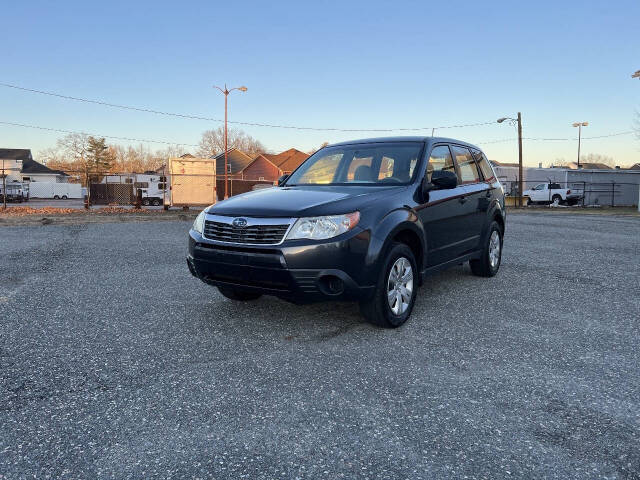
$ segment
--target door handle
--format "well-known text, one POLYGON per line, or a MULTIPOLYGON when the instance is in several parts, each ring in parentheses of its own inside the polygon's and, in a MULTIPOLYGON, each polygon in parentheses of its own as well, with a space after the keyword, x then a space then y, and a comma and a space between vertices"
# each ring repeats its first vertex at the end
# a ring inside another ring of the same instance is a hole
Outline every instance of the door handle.
POLYGON ((467 202, 468 199, 464 196, 459 198, 459 203, 463 204, 467 202))

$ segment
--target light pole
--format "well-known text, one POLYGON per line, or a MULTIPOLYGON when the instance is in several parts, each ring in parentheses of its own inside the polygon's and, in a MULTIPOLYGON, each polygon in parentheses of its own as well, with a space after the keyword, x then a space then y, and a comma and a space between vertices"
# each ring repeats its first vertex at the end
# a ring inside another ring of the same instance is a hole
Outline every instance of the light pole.
POLYGON ((581 129, 584 125, 585 127, 589 125, 588 122, 576 122, 572 124, 573 127, 577 127, 579 128, 578 149, 577 168, 580 169, 580 157, 581 137, 581 129))
POLYGON ((225 173, 225 186, 224 199, 228 199, 228 177, 227 142, 227 98, 230 92, 237 90, 244 92, 247 92, 247 87, 243 86, 239 87, 235 87, 230 89, 227 88, 226 83, 223 89, 220 87, 214 85, 214 87, 221 91, 225 97, 225 109, 224 132, 224 149, 225 167, 224 165, 225 173))
POLYGON ((517 112, 517 119, 506 117, 498 118, 497 123, 501 123, 507 120, 511 124, 517 124, 518 136, 519 164, 518 193, 518 206, 522 208, 523 178, 523 164, 522 141, 522 121, 521 112, 517 112))

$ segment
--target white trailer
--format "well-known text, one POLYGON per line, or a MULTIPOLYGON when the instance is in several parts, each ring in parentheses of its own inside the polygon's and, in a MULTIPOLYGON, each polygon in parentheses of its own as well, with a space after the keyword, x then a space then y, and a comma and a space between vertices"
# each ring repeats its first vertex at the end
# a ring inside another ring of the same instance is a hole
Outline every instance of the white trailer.
POLYGON ((29 187, 29 194, 30 198, 63 199, 82 199, 83 197, 82 187, 80 184, 70 183, 42 182, 30 182, 29 187))
POLYGON ((165 208, 172 206, 187 208, 191 206, 199 207, 203 207, 215 204, 217 199, 216 184, 216 162, 214 158, 192 158, 181 157, 169 159, 169 172, 171 179, 171 184, 165 204, 165 208))

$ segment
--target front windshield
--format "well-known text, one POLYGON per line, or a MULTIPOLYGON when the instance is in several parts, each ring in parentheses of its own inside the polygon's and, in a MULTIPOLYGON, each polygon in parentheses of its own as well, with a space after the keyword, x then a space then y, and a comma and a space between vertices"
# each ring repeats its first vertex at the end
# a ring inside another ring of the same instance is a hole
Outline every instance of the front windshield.
POLYGON ((304 162, 286 181, 285 186, 306 185, 388 185, 409 184, 413 178, 423 144, 416 142, 399 142, 397 143, 378 143, 328 147, 317 152, 304 162))

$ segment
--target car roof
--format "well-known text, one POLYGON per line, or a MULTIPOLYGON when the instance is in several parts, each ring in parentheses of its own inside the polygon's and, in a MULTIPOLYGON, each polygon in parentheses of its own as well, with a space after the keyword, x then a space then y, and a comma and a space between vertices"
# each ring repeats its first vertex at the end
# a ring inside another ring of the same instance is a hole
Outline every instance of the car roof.
POLYGON ((395 136, 393 137, 383 137, 360 139, 340 142, 328 145, 329 147, 336 146, 340 146, 360 144, 396 142, 423 142, 431 144, 438 143, 449 143, 460 144, 480 150, 482 149, 473 144, 460 140, 443 137, 421 136, 395 136))

